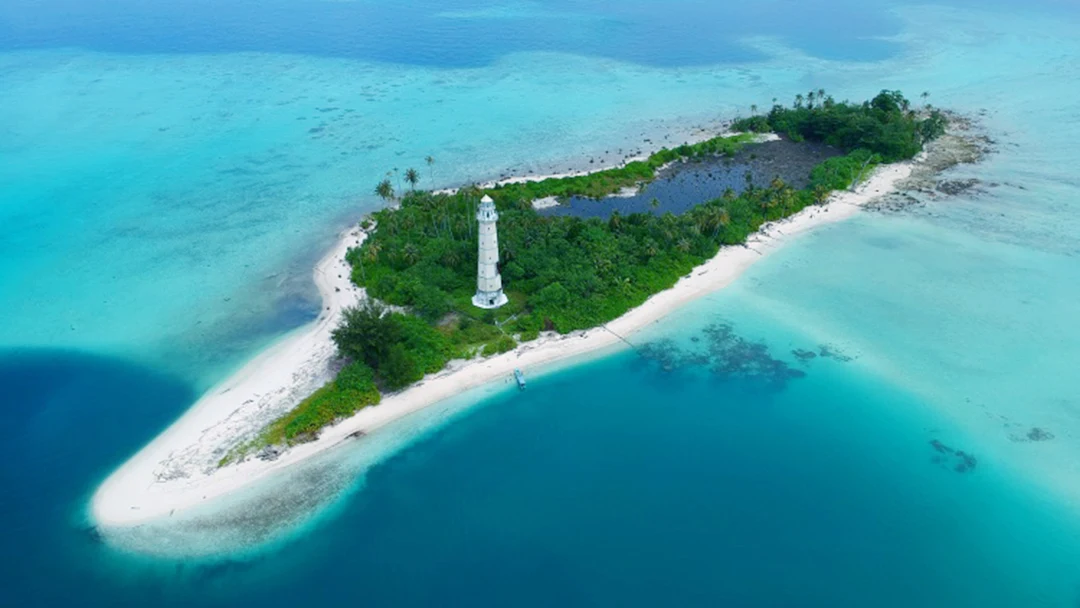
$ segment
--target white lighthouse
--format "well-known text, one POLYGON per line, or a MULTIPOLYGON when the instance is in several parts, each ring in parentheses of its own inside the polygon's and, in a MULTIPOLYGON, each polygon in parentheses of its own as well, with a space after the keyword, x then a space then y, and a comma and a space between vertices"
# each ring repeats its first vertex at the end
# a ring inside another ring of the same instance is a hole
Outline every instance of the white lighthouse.
POLYGON ((490 196, 485 195, 482 199, 477 212, 479 243, 477 291, 472 300, 475 306, 486 309, 495 309, 505 304, 508 300, 502 289, 502 283, 498 268, 499 257, 497 227, 498 214, 490 196))

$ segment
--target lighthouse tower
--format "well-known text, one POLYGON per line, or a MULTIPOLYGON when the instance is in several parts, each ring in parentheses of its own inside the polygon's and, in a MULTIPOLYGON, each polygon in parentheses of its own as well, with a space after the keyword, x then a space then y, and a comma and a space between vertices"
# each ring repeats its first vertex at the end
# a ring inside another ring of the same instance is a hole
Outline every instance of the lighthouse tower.
POLYGON ((503 306, 508 300, 502 289, 502 283, 498 268, 499 255, 496 223, 498 219, 498 214, 490 196, 485 195, 482 200, 477 212, 477 218, 479 225, 479 245, 477 291, 472 300, 475 306, 486 309, 493 309, 503 306))

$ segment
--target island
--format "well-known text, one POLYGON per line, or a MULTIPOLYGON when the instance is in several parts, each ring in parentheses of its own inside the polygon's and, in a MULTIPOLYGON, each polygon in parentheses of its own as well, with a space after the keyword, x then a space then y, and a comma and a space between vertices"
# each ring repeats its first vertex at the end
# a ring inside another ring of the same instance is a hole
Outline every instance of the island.
POLYGON ((725 134, 653 153, 620 166, 581 174, 467 186, 440 192, 418 189, 419 172, 405 171, 406 188, 387 177, 374 191, 389 203, 352 228, 316 269, 315 279, 325 304, 316 322, 290 335, 213 390, 167 430, 111 475, 92 497, 91 515, 100 528, 138 525, 210 501, 343 442, 357 440, 396 419, 469 389, 563 359, 629 343, 630 335, 684 303, 728 285, 750 265, 794 235, 823 223, 844 219, 906 178, 924 147, 947 132, 947 115, 925 104, 917 108, 898 91, 884 91, 865 103, 839 102, 820 90, 734 121, 725 134))

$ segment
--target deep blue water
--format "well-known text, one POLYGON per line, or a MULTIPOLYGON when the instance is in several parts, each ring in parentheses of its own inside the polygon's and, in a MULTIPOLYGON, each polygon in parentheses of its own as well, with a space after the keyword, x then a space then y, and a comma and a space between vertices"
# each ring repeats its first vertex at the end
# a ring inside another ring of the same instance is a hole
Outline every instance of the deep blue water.
POLYGON ((898 46, 875 38, 897 33, 897 22, 853 0, 838 1, 826 11, 792 1, 773 8, 742 3, 721 7, 693 0, 670 3, 635 2, 614 4, 569 1, 499 5, 476 2, 397 1, 386 3, 235 0, 227 3, 199 0, 159 3, 142 0, 89 4, 75 0, 36 2, 16 0, 0 8, 0 23, 10 21, 8 32, 1 30, 0 48, 17 49, 75 45, 94 50, 125 53, 208 53, 253 51, 321 55, 444 67, 484 65, 510 52, 567 51, 662 66, 732 63, 763 58, 759 51, 726 39, 723 33, 779 33, 813 54, 836 59, 870 61, 892 54, 898 46), (446 17, 451 12, 460 16, 491 15, 495 20, 446 17), (523 11, 527 19, 499 18, 523 11), (839 14, 845 15, 842 25, 835 20, 839 14))
POLYGON ((100 2, 5 0, 0 9, 0 452, 0 606, 405 605, 1076 606, 1080 593, 1080 543, 1076 521, 1080 328, 1071 322, 1080 293, 1075 139, 1080 138, 1078 16, 1071 2, 763 2, 316 2, 100 2), (207 562, 131 555, 103 543, 87 525, 86 500, 104 477, 266 342, 314 316, 309 269, 338 226, 377 205, 370 187, 390 169, 438 157, 430 181, 438 185, 493 178, 503 172, 577 168, 607 149, 630 149, 688 123, 705 124, 822 85, 842 97, 863 98, 885 87, 933 91, 932 101, 983 116, 1001 151, 981 166, 957 170, 998 186, 891 217, 871 216, 807 237, 757 266, 725 293, 696 303, 649 331, 689 349, 719 314, 759 347, 745 351, 773 381, 686 367, 670 372, 627 353, 531 380, 527 393, 476 397, 482 404, 350 480, 352 491, 293 536, 262 552, 207 562), (837 343, 856 359, 798 362, 790 351, 837 343), (958 473, 956 456, 935 450, 933 440, 975 456, 975 470, 958 473), (1048 429, 1056 439, 1038 444, 1023 439, 1032 427, 1048 429))
POLYGON ((2 420, 18 439, 0 453, 27 466, 5 470, 0 482, 20 493, 4 502, 3 568, 10 605, 237 605, 291 606, 366 602, 376 605, 705 605, 894 606, 931 605, 1030 606, 1070 595, 1077 582, 1075 536, 1062 537, 1061 513, 1015 494, 997 480, 992 461, 960 474, 928 444, 935 438, 957 449, 970 448, 961 433, 926 426, 918 403, 901 391, 853 376, 846 364, 829 358, 802 365, 773 345, 764 358, 807 375, 779 381, 740 374, 717 374, 694 364, 666 373, 659 363, 628 354, 534 381, 526 393, 505 393, 368 472, 363 490, 285 551, 239 561, 188 563, 116 555, 78 525, 75 509, 92 482, 192 396, 182 384, 124 363, 70 354, 38 353, 3 359, 0 377, 26 407, 2 420), (1028 579, 1033 569, 1058 580, 1028 579))

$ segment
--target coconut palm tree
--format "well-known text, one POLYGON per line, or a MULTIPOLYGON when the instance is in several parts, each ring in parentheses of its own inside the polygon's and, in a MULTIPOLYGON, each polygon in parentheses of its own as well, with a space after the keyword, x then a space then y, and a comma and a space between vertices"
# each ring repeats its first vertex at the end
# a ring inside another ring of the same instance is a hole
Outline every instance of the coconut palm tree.
POLYGON ((420 258, 420 251, 418 247, 412 243, 407 243, 402 250, 402 257, 410 266, 418 262, 420 258))
POLYGON ((756 116, 758 110, 758 106, 756 104, 752 104, 750 107, 753 116, 756 116))
POLYGON ((622 216, 618 211, 614 211, 611 216, 608 223, 611 230, 616 232, 620 229, 622 222, 622 216))
POLYGON ((433 166, 435 163, 435 159, 431 155, 427 155, 424 160, 429 169, 429 181, 433 182, 433 166))
POLYGON ((375 187, 375 193, 380 197, 386 201, 392 201, 395 197, 395 192, 392 184, 389 179, 384 179, 375 187))
POLYGON ((377 261, 379 254, 382 250, 382 246, 376 241, 372 241, 366 248, 366 257, 373 262, 377 261))
POLYGON ((415 187, 419 180, 419 175, 417 171, 412 168, 408 168, 405 173, 405 181, 410 184, 410 189, 415 191, 415 187))
POLYGON ((726 226, 730 223, 730 218, 725 208, 712 206, 708 212, 708 226, 712 228, 712 238, 716 239, 720 229, 726 226))
POLYGON ((795 107, 797 108, 801 108, 804 100, 804 98, 802 94, 797 94, 795 98, 795 107))
POLYGON ((815 186, 813 190, 813 196, 815 203, 820 204, 824 202, 828 197, 831 191, 826 187, 820 184, 815 186))
POLYGON ((684 253, 688 253, 691 248, 691 244, 689 240, 685 237, 680 239, 676 245, 676 247, 680 252, 684 253))
POLYGON ((652 258, 659 254, 659 247, 655 240, 650 238, 645 241, 644 245, 643 250, 645 254, 648 258, 652 258))
POLYGON ((459 253, 454 249, 447 251, 442 258, 442 262, 447 266, 451 268, 457 268, 461 261, 459 253))

